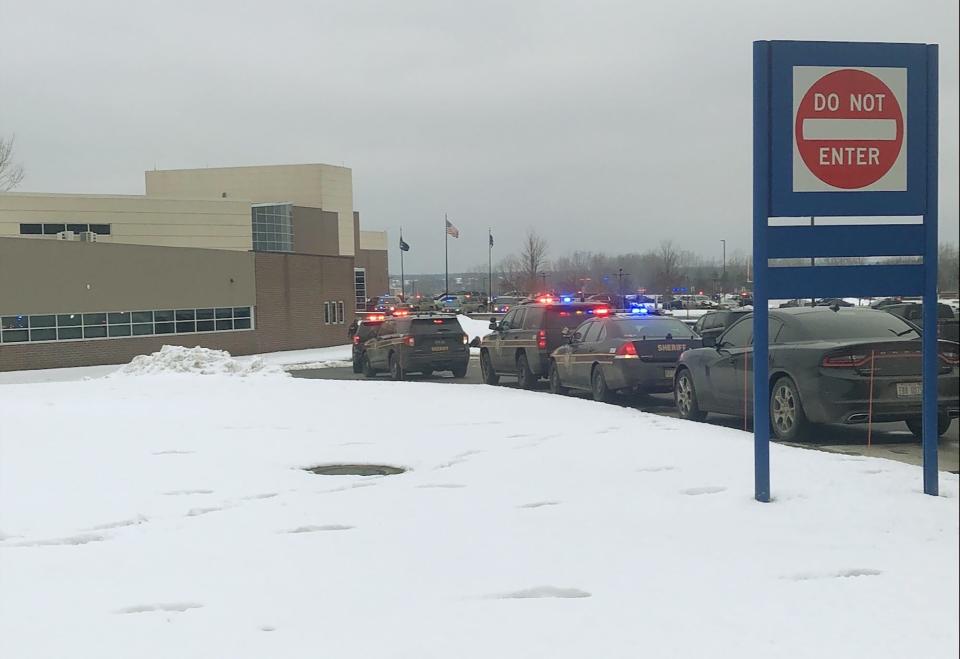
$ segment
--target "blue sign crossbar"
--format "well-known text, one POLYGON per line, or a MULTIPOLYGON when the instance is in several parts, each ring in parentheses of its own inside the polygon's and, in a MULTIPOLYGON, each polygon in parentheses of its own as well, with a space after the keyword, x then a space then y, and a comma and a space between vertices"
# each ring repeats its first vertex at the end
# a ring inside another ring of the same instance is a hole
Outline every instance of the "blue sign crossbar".
POLYGON ((924 253, 924 227, 919 224, 895 225, 883 225, 797 226, 770 226, 767 231, 767 258, 849 257, 918 256, 924 253))
POLYGON ((919 296, 923 291, 924 274, 922 265, 867 265, 859 266, 770 267, 766 272, 768 299, 823 298, 844 297, 919 296))

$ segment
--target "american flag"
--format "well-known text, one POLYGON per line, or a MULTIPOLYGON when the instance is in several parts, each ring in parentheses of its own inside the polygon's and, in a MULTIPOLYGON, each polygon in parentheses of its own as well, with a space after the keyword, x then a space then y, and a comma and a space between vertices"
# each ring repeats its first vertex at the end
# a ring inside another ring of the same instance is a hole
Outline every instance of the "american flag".
POLYGON ((445 220, 446 229, 446 233, 451 236, 455 238, 459 238, 459 229, 448 220, 445 220))

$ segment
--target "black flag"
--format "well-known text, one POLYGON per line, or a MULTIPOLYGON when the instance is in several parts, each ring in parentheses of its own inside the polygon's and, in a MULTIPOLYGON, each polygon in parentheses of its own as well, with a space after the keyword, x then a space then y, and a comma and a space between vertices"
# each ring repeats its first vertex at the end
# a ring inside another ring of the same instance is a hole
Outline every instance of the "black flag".
POLYGON ((409 244, 404 241, 402 237, 401 236, 399 244, 399 247, 401 251, 410 251, 410 247, 409 244))
POLYGON ((491 249, 494 245, 494 240, 491 233, 490 235, 489 233, 489 247, 491 247, 491 249))

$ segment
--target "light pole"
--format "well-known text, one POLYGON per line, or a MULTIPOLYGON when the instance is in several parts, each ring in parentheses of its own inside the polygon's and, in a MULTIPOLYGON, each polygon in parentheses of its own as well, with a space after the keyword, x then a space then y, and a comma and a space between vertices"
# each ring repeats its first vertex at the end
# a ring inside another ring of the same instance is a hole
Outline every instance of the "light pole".
POLYGON ((720 288, 720 302, 723 302, 723 298, 725 282, 726 278, 726 267, 725 263, 726 241, 725 239, 721 239, 722 247, 722 268, 720 288))

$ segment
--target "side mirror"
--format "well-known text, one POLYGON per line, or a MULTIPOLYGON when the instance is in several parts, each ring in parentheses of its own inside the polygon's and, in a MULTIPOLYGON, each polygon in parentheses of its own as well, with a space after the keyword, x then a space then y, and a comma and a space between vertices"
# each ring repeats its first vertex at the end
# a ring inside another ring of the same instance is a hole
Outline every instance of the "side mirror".
POLYGON ((580 341, 582 337, 580 332, 575 332, 568 337, 568 341, 572 344, 580 341))
POLYGON ((497 318, 493 317, 490 320, 488 327, 491 330, 497 330, 499 326, 499 324, 497 318))
POLYGON ((717 340, 715 335, 711 335, 707 334, 709 335, 705 335, 701 338, 702 346, 705 347, 717 347, 717 340))

